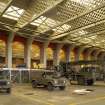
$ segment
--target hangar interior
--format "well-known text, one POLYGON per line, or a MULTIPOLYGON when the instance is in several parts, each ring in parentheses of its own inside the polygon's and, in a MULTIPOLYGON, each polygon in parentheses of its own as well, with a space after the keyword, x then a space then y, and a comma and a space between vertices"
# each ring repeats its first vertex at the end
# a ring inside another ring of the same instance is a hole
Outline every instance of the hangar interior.
MULTIPOLYGON (((96 105, 100 104, 96 101, 102 102, 101 105, 105 105, 105 101, 102 101, 105 97, 103 93, 105 84, 104 85, 103 80, 105 82, 105 0, 0 0, 0 70, 6 71, 8 68, 10 75, 10 79, 13 83, 15 82, 19 83, 26 82, 30 82, 31 78, 31 74, 35 76, 36 72, 47 70, 50 70, 47 72, 52 72, 52 70, 56 68, 61 64, 64 70, 70 69, 74 74, 69 75, 70 71, 64 71, 62 75, 67 77, 67 81, 71 82, 72 79, 77 81, 79 83, 79 87, 78 85, 70 87, 71 86, 70 82, 66 90, 60 93, 53 92, 50 98, 53 100, 49 100, 50 93, 43 90, 32 90, 29 84, 21 87, 16 85, 16 88, 13 88, 13 94, 8 98, 11 100, 14 98, 21 101, 19 103, 14 100, 14 104, 9 101, 10 105, 20 105, 21 102, 22 105, 26 104, 20 100, 19 96, 20 97, 27 101, 28 105, 33 105, 34 102, 36 102, 36 105, 87 105, 91 104, 96 105), (69 96, 69 92, 70 92, 77 88, 89 88, 91 91, 91 88, 96 91, 88 96, 87 96, 89 98, 88 102, 86 96, 81 98, 82 97, 77 96, 77 101, 74 94, 70 93, 71 97, 69 96), (94 75, 91 71, 95 68, 101 69, 97 74, 97 78, 93 78, 89 81, 84 79, 88 78, 89 79, 94 75), (93 84, 94 80, 98 80, 99 84, 103 86, 97 88, 97 83, 93 86, 89 87, 87 85, 93 84), (92 66, 92 70, 87 68, 78 74, 78 69, 86 66, 88 67, 92 66), (24 94, 34 95, 30 97, 23 95, 25 91, 30 92, 24 94), (87 86, 80 86, 84 80, 88 84, 82 84, 87 86), (69 68, 69 64, 71 66, 77 65, 75 67, 69 68), (42 93, 45 97, 46 95, 45 100, 42 96, 42 93), (82 98, 85 98, 83 103, 82 103, 82 98), (82 78, 80 74, 83 76, 87 78, 82 78), (25 68, 21 70, 20 67, 25 68), (93 101, 90 99, 94 97, 93 101), (76 71, 72 71, 73 68, 76 71), (18 94, 18 91, 22 92, 18 94), (71 79, 72 75, 74 77, 71 79), (17 95, 18 99, 15 97, 17 95), (71 101, 69 104, 69 99, 71 101), (97 97, 94 96, 97 94, 97 97), (55 98, 56 95, 57 101, 55 98), (101 67, 97 66, 101 65, 101 67), (70 78, 67 76, 71 76, 70 78)), ((0 104, 7 105, 3 99, 0 104)), ((35 85, 35 81, 31 81, 33 88, 35 85)), ((51 90, 52 88, 50 83, 47 88, 51 90)), ((61 90, 64 90, 65 87, 60 87, 61 90)), ((0 93, 0 98, 3 98, 0 93)), ((56 71, 61 73, 62 71, 56 71)), ((7 92, 11 92, 8 89, 7 92)))
POLYGON ((105 9, 104 5, 105 1, 103 0, 20 0, 0 0, 0 55, 0 65, 5 64, 8 68, 14 67, 14 69, 17 65, 25 63, 27 66, 27 68, 37 68, 37 64, 38 65, 42 67, 47 67, 55 65, 58 65, 60 61, 66 61, 64 62, 83 60, 91 60, 104 59, 105 54, 105 40, 104 36, 105 32, 104 31, 105 27, 104 23, 105 9))

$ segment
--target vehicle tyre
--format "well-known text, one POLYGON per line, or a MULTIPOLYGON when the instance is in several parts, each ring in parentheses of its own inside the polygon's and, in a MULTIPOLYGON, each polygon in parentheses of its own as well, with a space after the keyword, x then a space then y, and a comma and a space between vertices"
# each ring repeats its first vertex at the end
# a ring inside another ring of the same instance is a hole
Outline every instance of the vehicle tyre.
POLYGON ((65 88, 65 86, 60 86, 60 88, 59 86, 60 90, 64 90, 65 88))
POLYGON ((53 87, 52 83, 48 83, 47 88, 49 91, 53 91, 54 87, 53 87))
POLYGON ((90 86, 92 86, 94 82, 93 79, 88 80, 88 83, 86 83, 90 86))
POLYGON ((86 82, 84 78, 84 77, 81 76, 77 78, 78 84, 79 85, 85 85, 86 83, 84 82, 86 82))
POLYGON ((44 85, 44 88, 47 88, 47 85, 44 85))
POLYGON ((11 88, 9 88, 5 91, 8 93, 11 93, 11 88))
POLYGON ((32 81, 32 87, 35 88, 37 87, 37 82, 36 81, 32 81))

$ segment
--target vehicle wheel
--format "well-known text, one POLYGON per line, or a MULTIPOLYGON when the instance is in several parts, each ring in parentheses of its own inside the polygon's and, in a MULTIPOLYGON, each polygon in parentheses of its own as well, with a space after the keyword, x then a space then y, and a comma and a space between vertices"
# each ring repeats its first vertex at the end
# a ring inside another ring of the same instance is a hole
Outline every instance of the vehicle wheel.
POLYGON ((7 91, 7 93, 11 93, 11 89, 9 88, 5 91, 7 91))
POLYGON ((65 88, 65 86, 61 86, 60 88, 59 86, 60 90, 64 90, 65 88))
POLYGON ((85 85, 85 79, 81 76, 77 78, 78 84, 79 85, 85 85))
POLYGON ((94 82, 93 83, 93 79, 88 80, 88 83, 86 83, 90 86, 92 86, 94 82))
POLYGON ((44 88, 47 88, 47 85, 44 85, 44 88))
POLYGON ((37 82, 35 81, 32 82, 32 87, 35 88, 37 87, 37 82))
POLYGON ((48 83, 47 88, 49 91, 52 91, 54 88, 52 84, 50 83, 48 83))

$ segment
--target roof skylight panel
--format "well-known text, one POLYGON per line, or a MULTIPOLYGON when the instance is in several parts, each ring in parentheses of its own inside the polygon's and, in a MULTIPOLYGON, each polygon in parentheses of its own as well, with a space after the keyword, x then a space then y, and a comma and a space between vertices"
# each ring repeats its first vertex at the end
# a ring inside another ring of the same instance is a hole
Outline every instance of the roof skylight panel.
POLYGON ((0 3, 0 12, 1 12, 5 9, 6 5, 5 3, 1 2, 0 3))
POLYGON ((83 35, 87 34, 87 31, 81 30, 77 32, 81 35, 83 35))
POLYGON ((45 22, 49 27, 52 27, 58 24, 57 23, 55 20, 48 18, 47 18, 45 22))
MULTIPOLYGON (((84 6, 88 8, 89 9, 95 8, 96 7, 96 0, 71 0, 78 3, 79 3, 79 4, 84 6)), ((97 5, 100 5, 99 2, 97 5)))
POLYGON ((10 6, 4 14, 3 17, 9 18, 14 20, 18 20, 20 18, 24 11, 25 10, 14 6, 10 6))
POLYGON ((71 26, 66 24, 63 24, 62 26, 52 29, 54 31, 54 35, 61 34, 67 31, 71 28, 71 26))
POLYGON ((70 25, 65 24, 61 26, 66 32, 68 30, 72 27, 70 25))
POLYGON ((42 32, 48 29, 49 27, 44 23, 40 25, 41 26, 37 28, 37 31, 42 32))
POLYGON ((33 25, 39 26, 41 24, 45 21, 47 17, 41 16, 39 18, 32 22, 30 23, 33 25))
POLYGON ((96 34, 95 36, 91 36, 90 39, 94 39, 98 36, 96 34))

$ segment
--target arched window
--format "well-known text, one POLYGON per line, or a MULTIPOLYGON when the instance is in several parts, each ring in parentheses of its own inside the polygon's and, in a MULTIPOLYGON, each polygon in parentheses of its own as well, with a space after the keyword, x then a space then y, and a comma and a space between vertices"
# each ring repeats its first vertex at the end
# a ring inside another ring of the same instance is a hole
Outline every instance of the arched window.
POLYGON ((84 57, 82 52, 79 57, 79 60, 84 60, 84 57))
POLYGON ((66 59, 64 50, 61 49, 59 55, 60 62, 61 61, 65 61, 66 59))
POLYGON ((40 47, 38 45, 34 44, 32 44, 31 49, 31 67, 34 68, 38 68, 38 64, 40 63, 40 47))
POLYGON ((38 45, 32 44, 31 51, 31 58, 35 60, 39 60, 40 58, 40 47, 38 45))
POLYGON ((20 42, 16 42, 18 41, 14 42, 13 41, 12 48, 13 53, 12 51, 13 54, 13 57, 20 58, 24 58, 24 45, 20 42))
POLYGON ((14 43, 13 41, 12 47, 12 51, 13 63, 13 67, 15 67, 20 64, 23 64, 24 62, 24 44, 20 42, 16 41, 14 43))
POLYGON ((47 55, 47 60, 53 60, 53 52, 52 48, 48 47, 46 50, 46 55, 47 53, 46 57, 47 55))
POLYGON ((53 65, 53 52, 52 48, 48 47, 47 49, 46 47, 46 51, 47 61, 47 68, 49 68, 50 69, 53 65))
POLYGON ((91 55, 92 54, 88 55, 88 59, 86 60, 92 60, 91 57, 92 59, 91 55))
POLYGON ((70 59, 71 63, 73 61, 75 61, 75 55, 74 51, 71 51, 70 54, 70 59))
POLYGON ((1 67, 4 63, 5 64, 6 51, 6 45, 5 41, 1 40, 0 41, 0 65, 1 67))
POLYGON ((6 45, 5 41, 1 40, 0 41, 0 55, 1 57, 5 57, 6 55, 6 45))

